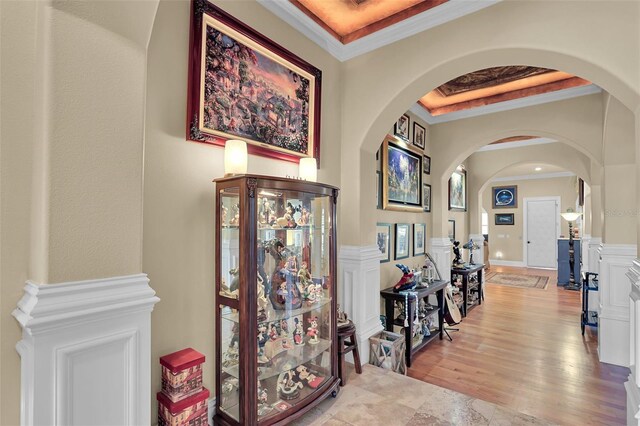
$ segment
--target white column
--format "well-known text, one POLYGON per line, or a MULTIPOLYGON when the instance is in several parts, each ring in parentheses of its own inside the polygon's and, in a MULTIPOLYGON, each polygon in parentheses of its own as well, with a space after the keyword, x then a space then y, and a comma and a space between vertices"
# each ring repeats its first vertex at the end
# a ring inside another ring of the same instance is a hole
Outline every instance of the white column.
POLYGON ((631 288, 627 273, 632 266, 636 255, 636 245, 624 244, 601 244, 599 251, 600 256, 599 275, 599 304, 598 351, 600 361, 616 365, 628 367, 630 362, 629 355, 630 351, 629 340, 630 331, 629 318, 629 296, 631 288))
POLYGON ((585 233, 581 238, 581 249, 580 258, 582 263, 581 270, 583 272, 591 272, 590 268, 591 266, 589 255, 589 246, 591 239, 591 235, 585 233))
POLYGON ((146 275, 139 274, 114 278, 44 285, 27 282, 25 292, 13 314, 23 328, 22 340, 15 346, 21 357, 21 424, 26 425, 72 425, 95 424, 98 418, 101 424, 141 425, 150 423, 150 378, 151 312, 158 301, 146 275))
POLYGON ((588 248, 588 262, 589 268, 588 272, 599 273, 599 263, 600 257, 599 250, 602 243, 602 238, 598 237, 590 237, 588 248))
POLYGON ((469 238, 480 248, 474 251, 474 262, 477 264, 484 264, 484 236, 481 234, 470 234, 469 238))
POLYGON ((630 373, 628 381, 624 384, 627 394, 627 425, 640 425, 640 377, 637 372, 637 366, 640 365, 640 259, 635 259, 631 267, 626 274, 629 279, 631 284, 630 296, 630 335, 630 373))
POLYGON ((451 256, 452 244, 449 238, 432 238, 430 241, 430 248, 429 252, 433 257, 440 273, 442 281, 450 281, 451 277, 451 265, 452 261, 451 256))
POLYGON ((380 318, 380 253, 376 245, 370 246, 341 246, 338 261, 339 266, 341 306, 348 316, 355 324, 361 362, 363 364, 368 363, 369 357, 369 337, 383 330, 380 318))

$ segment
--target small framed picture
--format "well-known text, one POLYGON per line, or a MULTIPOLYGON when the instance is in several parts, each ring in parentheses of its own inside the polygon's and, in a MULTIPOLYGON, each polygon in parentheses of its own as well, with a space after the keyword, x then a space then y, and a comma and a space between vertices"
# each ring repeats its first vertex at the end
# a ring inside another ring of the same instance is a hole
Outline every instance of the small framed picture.
POLYGON ((451 219, 449 219, 448 222, 448 235, 451 242, 455 241, 455 220, 451 219))
POLYGON ((430 175, 430 169, 431 161, 431 157, 427 156, 428 155, 423 155, 423 173, 429 175, 430 175))
POLYGON ((426 131, 425 127, 421 126, 421 125, 414 121, 413 126, 413 145, 414 145, 424 150, 426 143, 426 131))
POLYGON ((404 113, 396 122, 394 128, 394 134, 404 140, 409 142, 409 135, 410 117, 404 113))
POLYGON ((425 252, 426 225, 423 223, 419 224, 414 224, 413 241, 413 256, 423 255, 425 252))
POLYGON ((506 186, 492 187, 492 202, 493 208, 517 208, 517 185, 506 186))
POLYGON ((397 260, 408 258, 410 253, 410 224, 405 224, 399 223, 395 225, 395 255, 394 259, 397 260))
POLYGON ((514 225, 514 214, 512 213, 496 213, 495 216, 495 225, 514 225))
POLYGON ((380 252, 380 263, 385 263, 390 261, 391 257, 390 252, 391 228, 391 224, 385 223, 377 223, 376 240, 377 245, 380 252))
POLYGON ((423 206, 424 212, 431 212, 431 185, 427 184, 423 184, 423 206))
POLYGON ((376 203, 377 209, 382 209, 382 201, 381 192, 382 182, 381 173, 378 169, 378 171, 376 171, 376 203))
POLYGON ((454 211, 467 211, 466 184, 466 170, 462 169, 453 172, 449 181, 449 210, 454 211))

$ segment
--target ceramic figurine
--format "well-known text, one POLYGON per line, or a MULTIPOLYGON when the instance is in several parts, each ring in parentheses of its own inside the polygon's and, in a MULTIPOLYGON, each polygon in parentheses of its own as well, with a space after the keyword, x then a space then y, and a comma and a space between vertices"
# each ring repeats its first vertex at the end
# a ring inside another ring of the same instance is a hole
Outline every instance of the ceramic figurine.
POLYGON ((262 205, 262 209, 260 217, 260 222, 264 224, 270 224, 270 219, 272 215, 272 209, 271 204, 267 198, 263 198, 262 205))
POLYGON ((403 273, 403 275, 393 288, 393 292, 398 292, 413 289, 416 285, 414 278, 414 273, 405 265, 399 264, 394 265, 399 268, 403 273))
POLYGON ((312 281, 312 276, 310 272, 308 271, 307 267, 307 263, 303 261, 297 275, 300 285, 303 291, 307 288, 307 287, 312 281))
POLYGON ((318 319, 317 317, 313 317, 309 319, 308 320, 308 321, 310 325, 307 330, 307 335, 310 337, 308 343, 314 345, 319 343, 318 319))
POLYGON ((301 212, 301 214, 297 222, 298 225, 302 226, 310 224, 310 214, 309 210, 305 207, 302 207, 301 212))
POLYGON ((279 227, 284 228, 296 228, 297 224, 294 218, 295 210, 291 203, 287 203, 284 216, 276 219, 276 223, 279 227))
POLYGON ((268 399, 268 394, 266 388, 262 387, 259 380, 258 383, 258 390, 257 394, 258 406, 258 415, 263 416, 267 414, 274 409, 267 403, 268 399))
POLYGON ((293 339, 294 345, 299 346, 304 346, 305 342, 304 341, 304 332, 302 323, 299 318, 294 318, 294 322, 293 339))
POLYGON ((272 256, 275 261, 274 269, 271 275, 271 285, 272 289, 268 294, 274 309, 278 310, 297 309, 301 307, 302 303, 302 296, 300 290, 296 284, 296 276, 286 268, 286 261, 291 253, 277 237, 264 244, 265 250, 272 256))
POLYGON ((285 400, 290 400, 295 399, 299 397, 299 389, 303 389, 303 384, 297 380, 296 372, 290 369, 281 373, 278 378, 277 387, 278 396, 285 400))
POLYGON ((224 279, 222 279, 220 292, 222 296, 232 298, 238 299, 238 295, 239 291, 237 288, 233 291, 231 291, 229 287, 226 283, 224 279))
POLYGON ((458 241, 454 241, 453 244, 453 250, 455 257, 453 261, 453 266, 458 266, 463 264, 461 255, 460 250, 460 242, 458 241))
POLYGON ((297 274, 298 270, 298 260, 296 256, 295 255, 291 255, 287 257, 286 267, 288 271, 294 274, 297 274))
POLYGON ((231 285, 230 283, 229 289, 231 293, 235 292, 235 291, 239 290, 239 268, 234 268, 230 270, 229 269, 229 274, 233 275, 232 276, 231 285))
POLYGON ((315 291, 315 301, 318 302, 322 300, 324 296, 323 288, 322 284, 318 283, 317 282, 314 286, 315 288, 314 293, 315 291))
POLYGON ((221 220, 222 226, 227 226, 227 222, 228 218, 227 216, 228 214, 228 210, 226 206, 222 205, 221 208, 221 220))
POLYGON ((267 333, 267 329, 266 324, 259 324, 258 329, 258 336, 257 340, 258 344, 258 363, 268 363, 269 359, 265 356, 264 349, 266 343, 268 339, 267 333))
POLYGON ((239 215, 240 217, 239 209, 239 205, 237 204, 232 207, 233 213, 233 218, 230 220, 229 225, 234 226, 238 226, 239 224, 239 215))
POLYGON ((286 319, 281 319, 280 322, 280 326, 281 332, 280 330, 280 335, 284 337, 288 337, 289 333, 288 327, 288 323, 286 319))
POLYGON ((310 371, 305 365, 300 365, 296 368, 296 372, 300 382, 307 385, 313 389, 317 389, 324 380, 324 377, 320 377, 313 374, 310 371))
POLYGON ((269 336, 272 341, 278 340, 277 339, 279 335, 276 328, 275 323, 271 323, 273 324, 270 324, 269 336))
POLYGON ((349 321, 346 313, 342 310, 340 305, 338 305, 337 308, 336 321, 337 319, 337 326, 338 328, 349 324, 349 321))
POLYGON ((316 297, 315 289, 315 285, 311 282, 304 290, 303 298, 306 300, 308 304, 312 304, 315 303, 315 295, 316 297))
POLYGON ((268 319, 268 314, 267 309, 269 301, 265 295, 264 283, 258 271, 257 280, 257 295, 258 315, 257 319, 259 322, 264 321, 268 319))

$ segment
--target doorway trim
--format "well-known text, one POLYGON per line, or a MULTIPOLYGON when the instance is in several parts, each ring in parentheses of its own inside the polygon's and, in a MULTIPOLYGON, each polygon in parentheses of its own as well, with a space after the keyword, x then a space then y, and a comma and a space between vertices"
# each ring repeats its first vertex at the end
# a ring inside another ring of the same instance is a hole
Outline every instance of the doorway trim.
MULTIPOLYGON (((561 196, 542 196, 540 197, 523 197, 523 238, 522 242, 523 246, 523 261, 524 267, 529 268, 528 259, 528 243, 527 245, 528 237, 528 201, 556 201, 556 242, 560 235, 561 226, 560 221, 561 196)), ((555 270, 558 268, 542 268, 538 267, 535 269, 546 269, 555 270)), ((557 243, 554 245, 556 253, 555 257, 557 258, 557 243)))

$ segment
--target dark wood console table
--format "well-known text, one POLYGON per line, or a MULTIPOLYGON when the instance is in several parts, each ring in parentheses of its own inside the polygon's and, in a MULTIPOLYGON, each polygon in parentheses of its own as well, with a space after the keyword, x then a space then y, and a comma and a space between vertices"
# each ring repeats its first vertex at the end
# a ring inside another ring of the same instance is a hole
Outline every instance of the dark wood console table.
POLYGON ((477 287, 478 293, 478 305, 482 304, 483 292, 483 276, 484 264, 476 264, 472 265, 466 265, 463 267, 451 267, 452 282, 453 280, 453 274, 462 276, 462 285, 463 301, 462 314, 466 318, 468 310, 469 310, 476 306, 476 303, 468 307, 469 292, 477 287), (469 276, 477 273, 477 282, 470 286, 469 283, 469 276))
POLYGON ((412 355, 424 347, 438 336, 441 340, 443 339, 444 303, 444 290, 450 282, 438 280, 431 283, 428 287, 422 288, 417 288, 411 291, 416 293, 417 297, 410 296, 406 298, 404 293, 395 293, 392 287, 380 291, 381 297, 385 300, 386 330, 393 332, 393 325, 403 327, 405 338, 405 353, 407 368, 411 366, 412 355), (418 301, 432 294, 436 294, 438 309, 438 332, 426 337, 416 346, 412 347, 412 325, 415 314, 415 310, 418 306, 418 301), (402 322, 396 322, 394 311, 394 302, 399 301, 404 303, 406 299, 409 303, 406 310, 409 324, 406 328, 402 322))

